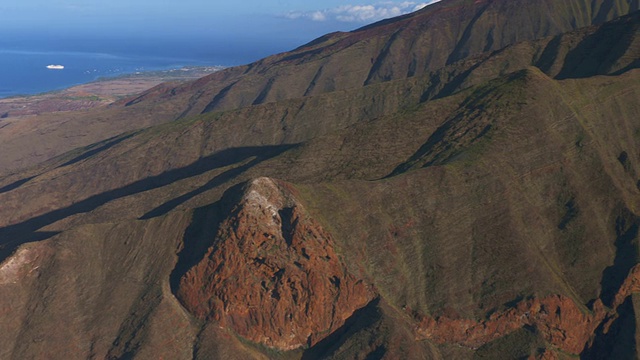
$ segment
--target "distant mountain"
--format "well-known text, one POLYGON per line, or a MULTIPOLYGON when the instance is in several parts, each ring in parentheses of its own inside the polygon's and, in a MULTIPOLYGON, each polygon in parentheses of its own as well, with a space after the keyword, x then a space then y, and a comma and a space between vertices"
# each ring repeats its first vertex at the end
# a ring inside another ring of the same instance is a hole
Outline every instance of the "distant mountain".
POLYGON ((348 33, 334 33, 318 39, 289 53, 276 55, 255 63, 206 78, 195 84, 170 90, 158 88, 145 95, 124 103, 131 105, 162 93, 158 100, 164 102, 187 92, 190 97, 181 99, 183 103, 188 103, 187 111, 181 115, 236 108, 270 102, 349 89, 387 81, 425 75, 446 66, 479 54, 502 49, 519 42, 557 35, 579 28, 604 22, 639 9, 638 1, 603 1, 579 0, 565 1, 543 0, 490 0, 475 1, 459 0, 436 3, 412 14, 388 20, 348 33))
POLYGON ((566 1, 544 0, 515 0, 465 1, 441 1, 412 14, 388 20, 348 33, 329 34, 291 52, 276 55, 248 65, 229 69, 184 86, 166 85, 157 87, 139 96, 123 100, 120 105, 129 105, 127 110, 116 109, 93 116, 67 114, 46 120, 53 125, 47 130, 48 138, 45 142, 40 141, 41 118, 26 121, 10 132, 0 132, 0 140, 8 151, 0 161, 0 169, 13 170, 39 162, 77 147, 84 146, 124 132, 210 111, 236 109, 251 105, 359 88, 363 85, 410 77, 427 77, 444 66, 522 41, 549 37, 594 24, 598 24, 640 9, 637 0, 576 0, 566 1))
POLYGON ((348 33, 330 34, 289 53, 275 55, 250 65, 227 69, 184 85, 164 84, 105 109, 25 119, 0 130, 7 172, 0 180, 0 306, 0 358, 35 358, 342 359, 611 358, 622 359, 638 357, 637 309, 640 278, 638 233, 640 224, 640 16, 638 1, 444 1, 402 17, 388 20, 348 33))

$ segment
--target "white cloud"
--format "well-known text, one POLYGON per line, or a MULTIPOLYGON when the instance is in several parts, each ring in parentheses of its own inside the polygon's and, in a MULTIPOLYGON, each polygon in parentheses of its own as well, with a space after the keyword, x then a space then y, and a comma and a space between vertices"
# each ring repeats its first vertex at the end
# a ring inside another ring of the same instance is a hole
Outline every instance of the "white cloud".
POLYGON ((326 14, 320 11, 314 11, 310 16, 311 20, 316 21, 325 21, 326 19, 326 14))
POLYGON ((397 2, 387 1, 366 5, 345 5, 334 8, 307 12, 295 11, 290 12, 284 15, 287 19, 308 19, 314 21, 320 21, 335 20, 343 22, 365 23, 402 15, 419 10, 432 3, 440 0, 429 0, 431 1, 419 3, 411 1, 397 2))

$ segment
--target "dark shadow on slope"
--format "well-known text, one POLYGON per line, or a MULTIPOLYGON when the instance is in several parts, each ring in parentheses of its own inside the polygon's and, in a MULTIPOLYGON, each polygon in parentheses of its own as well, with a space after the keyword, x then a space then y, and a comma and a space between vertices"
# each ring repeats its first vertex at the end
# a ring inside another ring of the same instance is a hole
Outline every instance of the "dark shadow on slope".
MULTIPOLYGON (((594 18, 592 22, 594 24, 598 24, 606 22, 608 17, 613 11, 619 5, 617 1, 604 1, 601 6, 598 12, 594 18)), ((640 1, 636 0, 629 3, 629 13, 640 10, 640 1)))
MULTIPOLYGON (((487 63, 487 61, 492 59, 499 54, 511 49, 509 47, 498 50, 476 57, 472 65, 468 65, 462 61, 440 69, 430 74, 430 78, 429 87, 421 94, 420 103, 428 101, 447 97, 465 89, 462 87, 467 79, 479 68, 487 63)), ((474 86, 472 83, 466 88, 474 86)), ((502 74, 497 76, 502 76, 502 74)))
POLYGON ((5 186, 1 188, 0 189, 0 194, 11 191, 19 187, 36 177, 37 176, 32 176, 14 182, 5 186))
POLYGON ((601 293, 600 297, 606 306, 611 306, 615 296, 628 275, 631 268, 637 264, 638 256, 638 244, 636 240, 638 236, 640 223, 640 218, 635 215, 625 208, 621 212, 617 217, 615 223, 616 238, 615 242, 616 250, 616 254, 613 265, 606 268, 603 272, 601 283, 601 293))
POLYGON ((446 85, 446 80, 443 80, 443 74, 439 72, 431 72, 429 75, 429 85, 423 92, 420 98, 420 103, 423 103, 434 98, 441 90, 442 86, 446 85))
MULTIPOLYGON (((35 231, 43 227, 70 216, 91 211, 110 201, 135 194, 165 186, 177 181, 205 173, 209 171, 239 163, 253 157, 257 158, 249 162, 252 166, 260 162, 277 155, 297 145, 281 145, 277 146, 247 147, 227 149, 201 159, 189 165, 182 168, 170 170, 159 175, 139 180, 126 186, 89 197, 65 208, 55 210, 45 214, 37 216, 23 222, 0 228, 0 247, 14 250, 20 245, 29 241, 35 231)), ((246 170, 246 166, 241 169, 246 170)), ((4 260, 3 256, 0 261, 4 260)))
POLYGON ((548 42, 541 55, 534 65, 546 74, 549 74, 555 63, 558 59, 560 51, 562 44, 563 35, 558 35, 553 37, 551 41, 548 42))
MULTIPOLYGON (((377 297, 364 307, 354 312, 345 322, 343 326, 336 330, 327 337, 316 344, 304 352, 301 360, 322 359, 331 358, 338 349, 353 335, 360 331, 371 327, 381 320, 382 314, 378 306, 380 300, 377 297)), ((386 351, 383 347, 382 349, 377 351, 386 351)), ((375 358, 376 351, 373 351, 374 357, 375 358)))
MULTIPOLYGON (((400 164, 388 175, 383 178, 389 178, 406 172, 417 167, 426 167, 445 164, 478 141, 489 133, 494 125, 475 121, 479 115, 466 112, 461 112, 454 117, 448 120, 434 131, 423 145, 406 161, 400 164), (463 137, 455 137, 457 133, 462 133, 463 137)), ((468 98, 460 107, 463 108, 479 110, 483 110, 484 105, 468 98)), ((479 98, 485 97, 487 93, 478 93, 479 98)))
MULTIPOLYGON (((198 195, 214 188, 234 178, 250 168, 258 164, 263 161, 276 156, 291 148, 295 145, 283 145, 285 146, 262 147, 263 150, 256 152, 250 151, 242 155, 234 164, 253 157, 253 159, 245 164, 230 169, 216 176, 200 187, 196 189, 171 200, 148 212, 139 218, 142 220, 164 215, 190 199, 198 195)), ((228 164, 223 166, 217 166, 217 168, 227 166, 232 164, 228 164)))
MULTIPOLYGON (((466 27, 460 39, 457 43, 455 49, 451 53, 446 61, 446 65, 449 65, 469 56, 468 43, 471 37, 472 33, 476 30, 475 25, 485 12, 491 5, 491 2, 486 3, 488 4, 482 6, 478 6, 476 13, 466 27)), ((485 45, 485 51, 491 50, 485 45)))
POLYGON ((205 108, 200 114, 204 114, 213 111, 218 105, 226 96, 229 92, 240 80, 237 80, 224 88, 217 94, 216 94, 212 100, 205 108))
POLYGON ((154 286, 152 285, 139 295, 136 300, 129 309, 129 314, 120 326, 117 336, 107 354, 106 359, 113 360, 127 360, 134 359, 144 343, 146 343, 150 334, 149 321, 151 317, 161 303, 163 296, 160 286, 154 286))
POLYGON ((204 91, 202 90, 197 90, 195 94, 191 96, 188 103, 185 107, 183 111, 177 116, 175 120, 179 120, 185 118, 191 112, 198 102, 198 101, 204 93, 204 91))
POLYGON ((619 70, 612 73, 611 75, 619 75, 624 73, 632 69, 640 68, 640 59, 637 59, 625 67, 619 70))
POLYGON ((370 353, 366 356, 365 360, 379 360, 383 359, 387 351, 386 347, 383 345, 379 345, 374 351, 370 353))
POLYGON ((486 59, 482 61, 479 61, 472 66, 471 67, 447 82, 438 93, 430 98, 424 93, 421 98, 421 103, 427 100, 431 100, 440 99, 449 96, 460 90, 465 80, 479 67, 485 63, 486 59))
POLYGON ((293 208, 289 207, 278 211, 281 218, 281 230, 285 241, 288 246, 292 246, 293 239, 294 235, 294 232, 298 222, 298 218, 294 219, 293 216, 293 208))
MULTIPOLYGON (((322 47, 320 48, 314 49, 292 54, 282 58, 278 63, 282 63, 289 62, 296 60, 308 60, 318 55, 320 55, 328 49, 322 47)), ((294 53, 297 49, 293 51, 294 53)), ((331 34, 327 35, 330 36, 331 34)))
POLYGON ((252 105, 258 105, 264 103, 268 95, 272 88, 275 81, 275 78, 270 78, 265 86, 258 95, 253 102, 252 105))
POLYGON ((136 132, 123 136, 119 135, 108 139, 100 143, 90 146, 87 151, 80 155, 66 162, 58 167, 63 167, 74 164, 90 157, 96 154, 106 150, 132 137, 138 133, 136 132))
MULTIPOLYGON (((408 171, 414 167, 433 151, 437 144, 441 143, 445 138, 449 131, 453 126, 456 120, 456 118, 447 122, 438 128, 434 132, 422 146, 405 162, 399 165, 388 175, 384 178, 389 178, 403 173, 408 171)), ((423 167, 429 166, 433 164, 435 159, 424 164, 423 167)))
POLYGON ((634 38, 638 36, 637 32, 640 20, 640 12, 639 11, 611 22, 603 24, 598 30, 581 41, 577 47, 569 52, 564 60, 564 64, 556 79, 577 78, 582 78, 602 74, 607 74, 611 72, 611 68, 628 50, 634 38))
POLYGON ((631 295, 618 307, 618 317, 611 325, 606 333, 604 333, 605 329, 606 320, 602 322, 595 332, 595 338, 590 348, 587 343, 587 345, 579 357, 584 360, 597 359, 615 359, 620 360, 633 359, 637 359, 636 328, 636 316, 631 295))
POLYGON ((395 43, 402 31, 402 28, 393 33, 383 48, 380 52, 371 68, 366 80, 363 85, 364 86, 371 85, 374 81, 381 82, 385 82, 391 80, 392 77, 389 75, 383 75, 379 73, 381 69, 388 57, 390 53, 391 46, 395 43))
MULTIPOLYGON (((445 120, 429 137, 425 143, 404 162, 397 165, 395 169, 383 178, 389 178, 419 167, 426 167, 443 165, 458 158, 466 151, 471 149, 481 141, 491 139, 493 133, 499 126, 500 117, 493 111, 491 116, 487 116, 491 109, 500 109, 497 100, 513 91, 504 87, 515 82, 527 83, 531 73, 529 69, 523 69, 492 80, 481 86, 477 87, 458 107, 454 116, 445 120)), ((524 88, 523 84, 516 84, 520 88, 524 88)))
POLYGON ((18 246, 21 244, 26 243, 42 241, 50 238, 60 233, 58 232, 43 232, 33 231, 20 236, 19 239, 20 243, 14 246, 13 242, 4 244, 0 242, 0 263, 13 254, 18 246))
POLYGON ((228 170, 214 177, 204 185, 194 190, 184 194, 167 202, 148 212, 139 218, 142 220, 149 219, 155 217, 164 215, 173 210, 180 205, 194 197, 218 186, 232 179, 257 164, 263 161, 264 159, 256 157, 251 161, 245 164, 228 170))
POLYGON ((320 66, 304 93, 303 96, 304 97, 308 96, 314 90, 316 86, 318 81, 323 73, 324 65, 323 65, 321 66, 320 66))
POLYGON ((170 285, 172 293, 175 295, 179 287, 180 280, 186 273, 190 269, 203 259, 209 247, 213 242, 218 228, 222 220, 221 212, 217 211, 217 203, 208 207, 200 208, 195 210, 190 224, 183 237, 183 246, 178 255, 178 260, 175 267, 170 275, 170 285))
POLYGON ((517 305, 525 299, 525 296, 521 294, 519 294, 513 299, 504 303, 503 306, 505 308, 513 308, 517 307, 517 305))
POLYGON ((190 225, 185 231, 183 238, 183 245, 181 250, 178 255, 178 260, 173 271, 170 275, 170 286, 173 293, 175 294, 179 286, 180 279, 185 275, 187 271, 200 262, 206 254, 210 246, 214 245, 214 240, 217 233, 222 222, 231 211, 234 205, 238 203, 243 193, 242 188, 246 185, 242 183, 234 186, 225 191, 221 199, 215 203, 195 210, 192 217, 190 225))
POLYGON ((558 229, 565 230, 570 223, 577 217, 580 212, 580 210, 575 201, 575 197, 572 197, 565 205, 566 211, 558 225, 558 229))

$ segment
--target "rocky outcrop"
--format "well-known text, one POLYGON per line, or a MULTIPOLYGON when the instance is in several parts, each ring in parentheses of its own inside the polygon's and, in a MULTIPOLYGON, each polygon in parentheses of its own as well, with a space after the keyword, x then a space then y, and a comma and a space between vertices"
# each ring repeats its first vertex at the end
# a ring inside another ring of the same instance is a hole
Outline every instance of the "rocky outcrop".
MULTIPOLYGON (((501 312, 494 313, 487 319, 483 321, 477 321, 470 319, 456 319, 443 316, 436 318, 422 315, 417 330, 419 339, 428 339, 440 344, 453 343, 474 349, 526 326, 534 327, 545 340, 556 348, 571 354, 580 354, 585 348, 589 348, 594 340, 596 329, 601 328, 605 335, 618 316, 617 311, 621 304, 633 293, 640 291, 640 265, 636 265, 631 271, 615 297, 615 301, 611 309, 606 308, 599 298, 594 302, 590 311, 577 305, 572 299, 561 295, 553 295, 538 299, 534 298, 521 301, 514 307, 501 312)), ((553 356, 550 352, 544 356, 553 356)))
MULTIPOLYGON (((305 346, 313 346, 336 330, 357 310, 369 303, 376 295, 372 287, 350 272, 338 255, 330 233, 311 217, 297 198, 295 189, 286 183, 267 178, 257 178, 245 186, 242 197, 219 227, 214 242, 202 260, 183 276, 177 290, 177 296, 188 310, 199 319, 216 323, 235 332, 248 340, 281 350, 290 350, 305 346)), ((455 344, 475 349, 525 327, 533 328, 553 348, 569 354, 579 354, 593 342, 597 331, 607 332, 610 326, 617 318, 617 309, 632 293, 640 291, 640 264, 631 270, 617 293, 612 308, 605 307, 599 298, 592 303, 590 310, 565 295, 550 295, 545 297, 524 299, 511 308, 493 313, 486 319, 481 321, 443 316, 435 318, 408 311, 418 322, 416 330, 418 339, 427 339, 438 344, 455 344)), ((548 349, 536 358, 553 359, 556 355, 555 350, 548 349)))
POLYGON ((249 340, 282 350, 288 350, 315 344, 340 326, 356 310, 366 305, 374 296, 373 290, 366 283, 349 272, 337 253, 331 234, 321 227, 317 221, 311 218, 287 185, 268 178, 257 178, 246 187, 244 196, 218 230, 214 244, 208 251, 203 260, 186 273, 181 280, 177 295, 187 309, 199 319, 216 321, 223 327, 229 328, 249 340))
POLYGON ((476 321, 469 319, 453 319, 445 317, 440 317, 436 319, 429 317, 423 317, 417 330, 420 337, 432 340, 438 343, 454 343, 472 348, 477 348, 491 341, 504 336, 527 325, 535 327, 549 343, 567 352, 577 354, 581 352, 587 342, 606 314, 601 302, 597 303, 592 314, 586 313, 581 309, 569 298, 558 295, 554 295, 540 299, 533 299, 520 302, 515 307, 499 313, 494 313, 485 321, 476 321))
POLYGON ((631 294, 640 292, 640 263, 631 269, 626 279, 621 286, 616 296, 612 307, 617 309, 631 294))

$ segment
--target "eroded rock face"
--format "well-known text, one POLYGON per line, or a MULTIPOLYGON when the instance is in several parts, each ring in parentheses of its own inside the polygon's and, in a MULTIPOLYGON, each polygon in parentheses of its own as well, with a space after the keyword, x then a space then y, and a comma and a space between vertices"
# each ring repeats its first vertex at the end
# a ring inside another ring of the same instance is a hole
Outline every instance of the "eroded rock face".
MULTIPOLYGON (((537 298, 521 301, 514 307, 501 312, 494 313, 487 320, 477 321, 470 319, 454 319, 443 316, 436 318, 425 316, 419 316, 420 323, 417 328, 418 338, 429 339, 440 344, 453 343, 472 348, 477 348, 491 341, 504 336, 526 325, 535 327, 544 338, 556 348, 571 354, 579 354, 593 343, 596 329, 602 326, 605 335, 618 316, 617 309, 631 294, 640 291, 640 264, 631 269, 626 279, 615 296, 615 301, 611 309, 606 308, 600 299, 595 300, 589 312, 586 308, 581 308, 571 299, 561 295, 553 295, 542 298, 537 298)), ((551 352, 544 356, 552 356, 551 352)))
POLYGON ((626 299, 629 296, 633 293, 637 293, 640 292, 640 263, 631 269, 626 279, 621 286, 615 297, 613 308, 618 308, 626 299))
POLYGON ((564 351, 575 354, 579 354, 595 330, 605 317, 605 313, 601 302, 598 302, 592 314, 586 313, 581 309, 569 298, 559 295, 554 295, 545 298, 522 301, 515 307, 500 313, 495 313, 488 319, 484 321, 476 321, 469 319, 452 319, 445 317, 434 319, 430 317, 424 317, 418 328, 418 334, 422 337, 430 339, 438 343, 454 343, 473 348, 477 348, 491 341, 504 336, 526 325, 536 327, 545 339, 550 343, 564 351))
POLYGON ((217 321, 221 326, 229 328, 249 340, 282 350, 294 349, 306 345, 313 345, 336 329, 356 310, 367 304, 374 296, 373 290, 364 282, 348 272, 345 265, 337 255, 331 235, 312 219, 285 184, 266 178, 258 178, 249 184, 241 201, 221 224, 214 243, 201 262, 188 271, 181 280, 177 295, 187 309, 198 318, 217 321))

